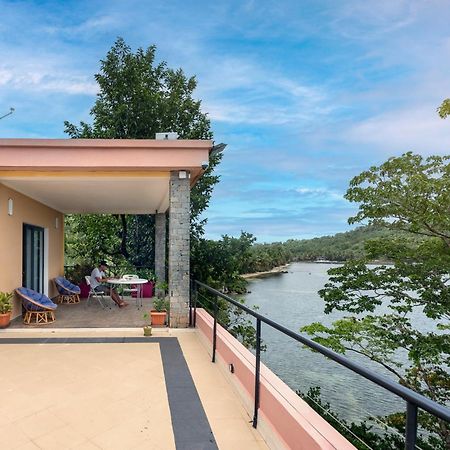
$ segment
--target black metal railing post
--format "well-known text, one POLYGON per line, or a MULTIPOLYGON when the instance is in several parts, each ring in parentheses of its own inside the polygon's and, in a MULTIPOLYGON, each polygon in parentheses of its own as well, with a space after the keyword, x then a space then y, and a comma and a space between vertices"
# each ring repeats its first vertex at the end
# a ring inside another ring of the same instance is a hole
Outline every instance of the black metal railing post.
POLYGON ((192 309, 193 299, 193 295, 194 285, 195 285, 192 279, 190 279, 189 299, 189 327, 192 327, 193 325, 192 309))
POLYGON ((213 334, 213 341, 212 358, 212 362, 215 363, 216 348, 217 328, 217 324, 218 304, 218 298, 219 297, 215 296, 214 307, 214 315, 213 334))
POLYGON ((412 403, 408 401, 407 403, 406 420, 405 445, 405 450, 416 450, 417 428, 417 415, 418 411, 417 406, 412 403))
POLYGON ((255 381, 254 402, 254 406, 253 427, 257 429, 258 416, 258 412, 260 404, 260 363, 261 341, 261 320, 257 317, 256 324, 256 350, 255 357, 256 355, 255 362, 255 381))
POLYGON ((193 326, 195 329, 196 325, 196 311, 197 307, 198 291, 198 287, 194 282, 194 287, 193 306, 194 311, 193 316, 193 326))

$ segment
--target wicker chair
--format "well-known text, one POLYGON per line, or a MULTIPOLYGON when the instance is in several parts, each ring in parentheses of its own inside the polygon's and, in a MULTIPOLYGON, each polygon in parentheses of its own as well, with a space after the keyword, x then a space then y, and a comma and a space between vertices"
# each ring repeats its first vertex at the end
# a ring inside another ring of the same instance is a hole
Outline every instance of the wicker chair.
POLYGON ((81 291, 79 287, 61 276, 54 279, 54 282, 59 294, 57 300, 58 303, 76 304, 80 302, 80 293, 81 291))
POLYGON ((55 316, 54 311, 57 307, 57 305, 51 301, 48 297, 33 290, 25 287, 20 287, 15 290, 16 294, 21 298, 25 313, 23 320, 24 324, 47 324, 55 321, 55 316))

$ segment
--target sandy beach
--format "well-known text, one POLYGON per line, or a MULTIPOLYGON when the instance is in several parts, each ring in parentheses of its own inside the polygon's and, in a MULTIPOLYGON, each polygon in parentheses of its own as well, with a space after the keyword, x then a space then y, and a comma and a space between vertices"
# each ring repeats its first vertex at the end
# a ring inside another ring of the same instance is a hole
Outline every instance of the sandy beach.
POLYGON ((252 273, 244 274, 240 275, 245 279, 259 278, 263 278, 281 273, 282 273, 288 269, 289 265, 289 264, 284 265, 275 267, 269 271, 258 272, 252 273))

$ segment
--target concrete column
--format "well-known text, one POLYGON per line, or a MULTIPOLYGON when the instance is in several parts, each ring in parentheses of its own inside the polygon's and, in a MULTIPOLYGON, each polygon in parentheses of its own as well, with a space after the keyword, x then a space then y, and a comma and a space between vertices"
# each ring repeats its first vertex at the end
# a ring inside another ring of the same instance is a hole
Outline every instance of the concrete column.
POLYGON ((190 269, 190 184, 188 171, 173 171, 170 176, 169 199, 169 288, 170 310, 170 326, 175 328, 182 327, 188 327, 189 321, 189 295, 190 281, 189 277, 190 269))
MULTIPOLYGON (((157 283, 166 281, 166 213, 156 213, 155 216, 155 274, 157 278, 157 283)), ((163 291, 157 289, 156 294, 158 297, 163 295, 163 291)))

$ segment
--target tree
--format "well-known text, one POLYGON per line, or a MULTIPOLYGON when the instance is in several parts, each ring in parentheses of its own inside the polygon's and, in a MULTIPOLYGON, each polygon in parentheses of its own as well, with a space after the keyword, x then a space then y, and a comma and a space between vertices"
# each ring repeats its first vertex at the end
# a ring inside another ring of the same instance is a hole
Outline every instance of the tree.
MULTIPOLYGON (((425 159, 408 152, 400 157, 391 158, 378 167, 373 167, 352 179, 346 195, 347 200, 359 203, 358 213, 349 219, 349 223, 366 222, 398 232, 366 242, 366 258, 347 262, 341 267, 329 270, 330 280, 319 293, 325 301, 327 314, 334 310, 346 311, 354 315, 337 321, 329 328, 317 322, 302 328, 319 342, 341 353, 357 353, 379 364, 401 383, 442 404, 447 404, 450 399, 450 282, 450 157, 431 156, 425 159), (421 314, 428 319, 426 327, 419 329, 412 321, 413 314, 421 314), (388 259, 392 265, 368 266, 367 262, 374 259, 388 259)), ((420 425, 432 434, 429 438, 433 448, 450 448, 450 430, 449 425, 426 414, 419 414, 420 425)), ((398 428, 404 427, 404 413, 390 415, 386 420, 398 428)))
POLYGON ((443 119, 447 118, 450 114, 450 99, 445 99, 442 103, 438 108, 437 110, 440 117, 443 119))
MULTIPOLYGON (((96 101, 90 112, 93 119, 92 125, 82 121, 78 126, 66 121, 64 130, 71 138, 142 139, 154 138, 157 132, 176 131, 181 139, 212 139, 212 133, 207 115, 201 111, 201 102, 193 97, 197 84, 195 77, 187 77, 181 69, 174 70, 167 67, 165 62, 155 62, 156 46, 151 46, 144 51, 141 47, 134 53, 121 37, 119 38, 101 62, 100 72, 95 75, 99 88, 96 101)), ((74 215, 70 220, 71 231, 76 234, 87 235, 86 240, 73 243, 72 250, 76 255, 85 256, 85 245, 89 246, 91 237, 100 232, 104 235, 109 230, 107 241, 112 247, 95 246, 105 254, 114 257, 120 256, 135 264, 152 263, 153 235, 153 218, 141 216, 118 215, 100 219, 101 225, 90 216, 74 215), (136 254, 138 248, 147 250, 145 254, 136 254), (106 230, 103 221, 108 222, 109 226, 106 230), (135 240, 139 238, 139 246, 135 240)), ((214 185, 220 180, 213 170, 222 158, 219 154, 210 159, 210 165, 191 192, 191 234, 196 240, 202 235, 205 222, 200 216, 208 206, 214 185)))

